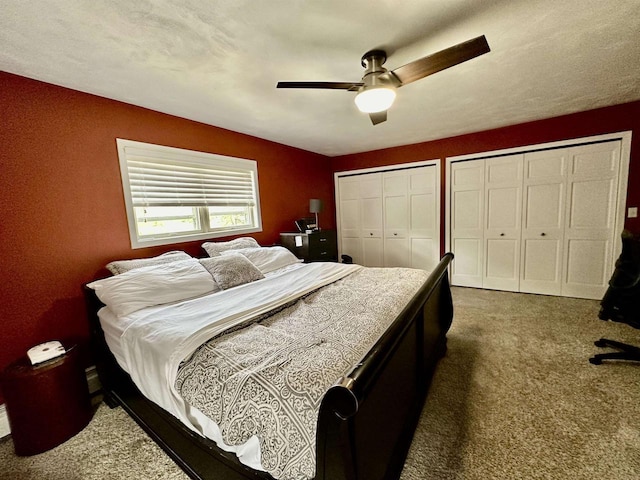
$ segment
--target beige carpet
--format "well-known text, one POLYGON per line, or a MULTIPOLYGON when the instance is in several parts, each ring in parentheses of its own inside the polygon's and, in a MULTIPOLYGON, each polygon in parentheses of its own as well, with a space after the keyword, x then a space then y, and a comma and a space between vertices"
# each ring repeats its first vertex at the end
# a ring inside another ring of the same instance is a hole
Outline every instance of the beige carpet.
MULTIPOLYGON (((590 355, 602 350, 592 345, 601 335, 640 345, 640 332, 625 325, 597 320, 598 302, 593 301, 454 288, 455 319, 449 337, 449 352, 439 365, 401 480, 437 479, 446 480, 536 479, 581 480, 599 479, 636 480, 640 479, 640 364, 612 363, 595 366, 587 362, 590 355)), ((68 442, 44 454, 23 458, 15 457, 10 438, 0 442, 0 478, 16 480, 153 479, 183 480, 188 479, 135 424, 121 409, 112 410, 101 404, 90 425, 68 442)))

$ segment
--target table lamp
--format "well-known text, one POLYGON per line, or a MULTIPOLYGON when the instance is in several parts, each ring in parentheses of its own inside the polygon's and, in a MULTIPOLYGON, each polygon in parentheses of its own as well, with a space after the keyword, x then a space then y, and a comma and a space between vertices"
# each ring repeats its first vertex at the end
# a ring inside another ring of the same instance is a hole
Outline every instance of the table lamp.
POLYGON ((322 200, 318 199, 310 199, 309 204, 309 210, 310 212, 315 214, 315 218, 316 230, 320 230, 320 229, 318 221, 318 213, 322 211, 322 200))

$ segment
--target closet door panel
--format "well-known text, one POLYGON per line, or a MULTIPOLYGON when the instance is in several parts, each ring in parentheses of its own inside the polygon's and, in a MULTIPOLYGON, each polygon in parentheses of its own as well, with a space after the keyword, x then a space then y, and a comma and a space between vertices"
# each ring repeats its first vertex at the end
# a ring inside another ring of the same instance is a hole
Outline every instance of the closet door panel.
POLYGON ((564 184, 560 182, 549 184, 530 184, 525 189, 525 227, 529 229, 554 229, 558 230, 563 228, 564 184))
POLYGON ((434 257, 433 253, 436 248, 434 240, 426 238, 410 238, 410 267, 431 271, 438 264, 437 257, 434 257))
POLYGON ((488 239, 486 242, 487 248, 486 252, 487 258, 491 260, 486 266, 486 275, 485 280, 489 278, 492 283, 486 287, 491 289, 491 285, 498 284, 499 280, 504 280, 504 289, 509 289, 515 291, 513 284, 515 269, 514 265, 518 262, 519 251, 517 249, 517 243, 510 239, 503 240, 501 239, 488 239))
POLYGON ((435 194, 411 194, 409 204, 410 231, 415 232, 419 232, 432 238, 437 226, 436 212, 434 208, 435 198, 435 194))
POLYGON ((439 239, 440 234, 439 223, 440 216, 439 203, 439 192, 438 183, 440 179, 438 174, 439 170, 434 165, 408 170, 408 192, 409 214, 408 229, 410 257, 410 267, 431 270, 436 266, 440 258, 439 239))
POLYGON ((487 230, 508 230, 512 232, 518 229, 520 216, 521 189, 518 185, 513 187, 506 187, 499 188, 489 187, 487 194, 487 230))
POLYGON ((617 234, 614 230, 617 198, 617 186, 620 152, 620 142, 616 141, 570 148, 570 166, 567 185, 562 295, 596 299, 601 299, 605 292, 613 269, 613 242, 617 240, 617 234))
POLYGON ((378 267, 383 265, 382 250, 383 252, 383 217, 382 210, 383 206, 382 189, 382 174, 377 173, 358 176, 360 181, 361 229, 360 235, 362 239, 362 265, 369 267, 378 267))
POLYGON ((388 267, 411 267, 411 253, 409 249, 408 238, 392 238, 388 237, 385 238, 384 251, 384 265, 388 267))
POLYGON ((476 287, 483 287, 484 239, 484 198, 485 159, 454 163, 451 166, 451 248, 455 256, 451 268, 453 285, 476 287))
POLYGON ((363 259, 361 264, 368 267, 379 267, 384 265, 383 258, 383 228, 382 199, 380 196, 375 198, 365 198, 360 200, 362 210, 361 219, 361 227, 362 253, 363 259))
POLYGON ((361 264, 370 267, 380 267, 384 266, 383 245, 383 239, 380 237, 362 237, 362 256, 363 260, 361 264))
POLYGON ((484 260, 485 264, 483 282, 483 288, 519 291, 521 213, 522 203, 522 187, 523 155, 511 155, 503 157, 489 159, 485 160, 485 201, 484 260))
POLYGON ((453 229, 458 233, 463 233, 465 230, 472 234, 478 233, 477 236, 482 237, 481 231, 483 228, 483 224, 482 220, 483 214, 482 210, 484 193, 479 190, 454 192, 452 201, 453 219, 453 229))
POLYGON ((341 232, 349 237, 358 236, 360 228, 360 193, 359 182, 356 177, 347 177, 339 179, 340 203, 340 220, 342 228, 341 232))
POLYGON ((521 281, 521 291, 527 293, 535 293, 560 295, 560 273, 558 268, 561 264, 562 255, 561 254, 562 243, 557 240, 533 239, 524 240, 522 244, 523 262, 521 281))
POLYGON ((407 233, 409 224, 409 216, 407 195, 406 194, 402 196, 385 196, 384 201, 385 205, 384 214, 384 229, 387 236, 395 234, 396 237, 400 232, 405 237, 407 233))
POLYGON ((521 292, 557 295, 561 293, 562 258, 566 185, 568 150, 563 148, 554 150, 526 153, 524 159, 524 172, 523 207, 520 288, 521 292))
POLYGON ((601 284, 607 281, 610 275, 606 274, 605 267, 606 263, 606 259, 609 253, 609 246, 606 240, 599 241, 590 239, 590 240, 569 239, 567 243, 568 251, 567 250, 568 262, 571 267, 567 273, 567 283, 570 285, 581 285, 585 287, 601 284))
POLYGON ((408 196, 408 172, 404 170, 389 172, 384 172, 383 177, 384 212, 384 265, 390 267, 400 266, 407 268, 410 264, 410 254, 408 242, 409 213, 408 196))
POLYGON ((370 173, 372 174, 360 175, 356 177, 359 182, 359 186, 360 198, 378 198, 382 197, 382 192, 381 173, 370 173))
POLYGON ((354 264, 364 265, 364 259, 362 245, 362 239, 359 237, 348 237, 342 236, 341 243, 341 254, 345 254, 351 256, 354 264))
POLYGON ((455 261, 452 265, 452 277, 454 285, 472 287, 482 287, 482 264, 483 242, 482 238, 467 238, 459 237, 452 240, 452 249, 455 254, 455 261))
POLYGON ((346 200, 341 200, 340 209, 340 221, 343 226, 341 233, 343 237, 359 237, 361 228, 360 211, 359 199, 352 200, 348 199, 346 200))
POLYGON ((606 229, 611 228, 614 220, 611 205, 612 195, 616 187, 613 179, 598 180, 574 181, 571 186, 571 193, 569 217, 569 228, 598 229, 606 229))
POLYGON ((381 237, 382 235, 383 224, 382 213, 382 198, 365 198, 360 201, 361 209, 361 223, 360 221, 362 235, 364 238, 377 237, 381 237))

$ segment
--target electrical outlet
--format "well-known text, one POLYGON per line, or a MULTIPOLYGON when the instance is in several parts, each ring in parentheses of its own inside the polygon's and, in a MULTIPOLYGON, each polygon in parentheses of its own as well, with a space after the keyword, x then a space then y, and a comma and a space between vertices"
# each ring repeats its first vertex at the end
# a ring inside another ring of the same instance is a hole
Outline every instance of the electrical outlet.
POLYGON ((638 208, 636 207, 629 207, 628 210, 628 218, 637 218, 638 214, 638 208))

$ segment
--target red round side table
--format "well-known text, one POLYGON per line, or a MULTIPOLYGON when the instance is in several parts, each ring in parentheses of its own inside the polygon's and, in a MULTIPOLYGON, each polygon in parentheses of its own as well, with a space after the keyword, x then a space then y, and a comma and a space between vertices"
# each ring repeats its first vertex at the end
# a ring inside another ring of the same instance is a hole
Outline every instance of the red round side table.
POLYGON ((46 451, 64 442, 82 430, 89 422, 92 416, 92 411, 85 372, 81 364, 77 348, 72 347, 65 355, 33 366, 26 356, 7 366, 0 378, 0 383, 4 397, 16 454, 21 456, 32 455, 46 451))

